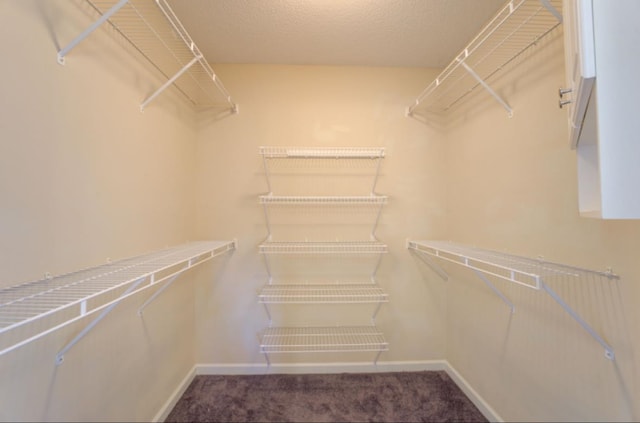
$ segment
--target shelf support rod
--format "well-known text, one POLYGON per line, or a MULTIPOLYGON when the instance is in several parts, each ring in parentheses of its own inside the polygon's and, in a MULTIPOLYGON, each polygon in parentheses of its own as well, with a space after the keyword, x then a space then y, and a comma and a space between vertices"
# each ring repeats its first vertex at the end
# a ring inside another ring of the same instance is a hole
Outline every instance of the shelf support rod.
POLYGON ((268 168, 267 159, 263 152, 263 164, 265 172, 265 177, 267 184, 268 189, 268 193, 271 194, 272 192, 269 167, 268 168))
POLYGON ((376 171, 373 182, 371 190, 371 195, 375 195, 375 192, 381 165, 382 157, 377 157, 376 160, 377 160, 376 171))
POLYGON ((551 4, 549 0, 540 0, 540 3, 557 19, 559 23, 563 23, 563 18, 561 13, 551 4))
POLYGON ((60 64, 64 65, 66 55, 81 42, 92 33, 107 20, 114 14, 122 8, 130 0, 121 0, 112 7, 97 20, 84 31, 73 40, 65 47, 58 52, 57 59, 60 64))
POLYGON ((135 281, 120 297, 120 299, 110 305, 106 308, 91 322, 64 347, 57 353, 55 361, 56 365, 60 365, 64 360, 64 355, 85 336, 125 298, 129 294, 135 290, 147 277, 145 276, 135 281))
POLYGON ((149 97, 142 103, 140 107, 141 111, 144 111, 144 108, 152 101, 170 85, 177 79, 185 72, 194 64, 204 57, 201 55, 197 55, 186 65, 172 77, 168 80, 149 97))
POLYGON ((457 59, 467 72, 480 84, 506 109, 510 118, 514 115, 511 107, 483 80, 480 76, 461 59, 457 59))
POLYGON ((497 295, 501 298, 503 302, 508 305, 510 309, 512 315, 515 311, 515 307, 513 303, 499 290, 481 273, 477 270, 472 268, 472 269, 477 276, 479 278, 497 295))
POLYGON ((423 254, 416 255, 426 264, 441 278, 445 281, 448 281, 448 275, 441 266, 440 266, 432 260, 423 252, 419 249, 415 243, 411 241, 407 241, 407 248, 423 254))
POLYGON ((540 282, 541 288, 545 290, 556 302, 564 308, 566 312, 584 328, 605 350, 605 357, 611 360, 615 360, 615 354, 613 348, 584 320, 566 303, 562 299, 559 295, 543 282, 540 282))
POLYGON ((180 272, 174 275, 170 278, 166 284, 159 289, 140 306, 137 312, 140 317, 141 315, 142 317, 144 308, 152 302, 172 284, 182 272, 181 270, 180 272))

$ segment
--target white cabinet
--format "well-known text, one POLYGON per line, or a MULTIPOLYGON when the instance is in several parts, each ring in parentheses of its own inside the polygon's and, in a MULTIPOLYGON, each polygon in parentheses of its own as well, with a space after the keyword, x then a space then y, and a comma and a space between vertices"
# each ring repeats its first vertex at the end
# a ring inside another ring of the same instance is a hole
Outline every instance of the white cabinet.
POLYGON ((640 14, 640 3, 636 0, 565 0, 563 8, 565 31, 565 57, 568 93, 562 95, 560 100, 570 102, 563 106, 569 110, 570 146, 576 149, 578 164, 579 204, 580 216, 607 219, 640 219, 640 168, 637 163, 640 156, 640 122, 637 101, 640 97, 640 85, 637 81, 640 70, 640 58, 636 53, 640 38, 640 28, 637 19, 640 14))

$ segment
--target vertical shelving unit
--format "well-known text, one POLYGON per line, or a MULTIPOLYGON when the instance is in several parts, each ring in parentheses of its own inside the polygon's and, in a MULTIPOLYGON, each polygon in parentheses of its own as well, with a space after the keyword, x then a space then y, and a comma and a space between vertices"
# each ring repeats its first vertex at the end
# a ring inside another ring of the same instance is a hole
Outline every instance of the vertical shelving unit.
POLYGON ((386 156, 383 148, 326 148, 260 147, 269 193, 259 196, 259 202, 263 207, 267 229, 267 239, 257 247, 264 259, 269 279, 258 295, 259 302, 264 305, 270 324, 261 334, 260 349, 270 366, 270 355, 280 353, 356 352, 375 352, 374 365, 382 352, 388 350, 388 343, 375 325, 375 318, 382 304, 388 302, 388 296, 377 282, 377 272, 382 258, 388 247, 377 239, 376 232, 382 209, 388 198, 375 192, 382 159, 386 156), (279 227, 273 223, 272 217, 284 209, 295 208, 303 217, 320 214, 329 209, 339 214, 358 209, 371 217, 366 231, 360 231, 356 240, 342 235, 339 227, 335 232, 327 231, 322 235, 337 237, 333 239, 280 240, 279 227), (273 326, 271 307, 292 304, 304 305, 313 304, 371 304, 375 307, 371 317, 371 326, 273 326), (302 191, 317 188, 304 183, 305 176, 326 177, 345 171, 344 179, 354 175, 349 169, 368 174, 367 180, 356 184, 360 190, 365 185, 368 192, 355 195, 326 195, 327 187, 323 193, 314 192, 310 195, 273 195, 274 175, 281 164, 285 167, 285 179, 296 178, 295 188, 302 191), (325 268, 332 268, 332 260, 367 260, 367 270, 357 275, 314 275, 301 268, 287 279, 277 270, 273 269, 272 262, 277 259, 295 263, 304 257, 312 257, 318 260, 327 260, 325 268))

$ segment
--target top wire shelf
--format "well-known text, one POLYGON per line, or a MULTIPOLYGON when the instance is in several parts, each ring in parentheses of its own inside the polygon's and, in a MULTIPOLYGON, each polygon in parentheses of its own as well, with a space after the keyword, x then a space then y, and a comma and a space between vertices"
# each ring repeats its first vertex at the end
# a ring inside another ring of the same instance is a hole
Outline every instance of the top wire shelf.
POLYGON ((63 64, 66 56, 72 49, 106 21, 166 78, 166 82, 141 104, 142 110, 170 85, 175 86, 188 100, 195 107, 228 107, 235 113, 238 109, 228 92, 169 5, 166 0, 86 0, 99 13, 100 18, 70 43, 58 52, 58 61, 63 64))
POLYGON ((235 241, 203 241, 191 243, 66 274, 12 286, 0 290, 0 356, 77 320, 100 310, 105 310, 127 297, 158 283, 172 278, 191 268, 228 251, 235 249, 235 241))
POLYGON ((314 148, 296 147, 260 147, 260 154, 265 158, 317 158, 340 159, 344 158, 349 159, 373 159, 384 158, 385 154, 385 148, 334 147, 318 147, 314 148))
POLYGON ((493 91, 486 81, 556 27, 562 23, 561 0, 510 0, 495 16, 418 97, 407 110, 409 117, 418 110, 436 113, 441 113, 449 111, 478 86, 482 86, 494 96, 511 115, 511 107, 493 91))

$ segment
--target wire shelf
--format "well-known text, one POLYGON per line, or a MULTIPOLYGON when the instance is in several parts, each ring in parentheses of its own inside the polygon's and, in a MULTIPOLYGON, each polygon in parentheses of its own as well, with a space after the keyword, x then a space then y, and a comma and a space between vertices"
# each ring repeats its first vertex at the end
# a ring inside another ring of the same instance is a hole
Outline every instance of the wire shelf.
POLYGON ((275 353, 301 353, 324 352, 380 352, 388 350, 388 344, 383 335, 375 326, 357 326, 353 327, 272 327, 265 330, 261 339, 260 350, 264 354, 275 353))
POLYGON ((407 247, 430 255, 451 262, 531 288, 539 290, 544 278, 562 276, 580 278, 586 273, 596 274, 611 279, 620 279, 617 275, 607 272, 589 270, 541 260, 522 257, 505 253, 466 246, 444 241, 409 241, 407 247))
POLYGON ((418 97, 407 111, 410 116, 418 108, 429 112, 440 113, 449 111, 465 97, 479 86, 483 86, 511 113, 510 107, 492 91, 485 81, 496 73, 555 28, 562 23, 561 10, 562 0, 510 0, 499 12, 418 97))
POLYGON ((383 195, 351 196, 288 196, 266 195, 260 195, 259 200, 260 204, 287 205, 383 205, 387 203, 388 197, 383 195))
MULTIPOLYGON (((471 247, 444 241, 415 241, 407 240, 407 248, 472 269, 480 279, 500 297, 511 308, 512 314, 515 309, 513 303, 497 289, 486 276, 494 276, 530 288, 543 291, 550 295, 568 314, 604 348, 606 358, 613 360, 615 356, 613 348, 574 310, 547 283, 552 280, 559 283, 571 281, 619 281, 619 276, 609 271, 598 271, 551 262, 540 259, 532 259, 500 252, 471 247)), ((426 261, 438 274, 446 279, 446 273, 434 263, 426 261)))
POLYGON ((317 285, 266 285, 259 295, 259 302, 266 304, 302 304, 309 303, 318 304, 323 303, 327 304, 336 303, 344 304, 367 303, 375 303, 388 302, 388 296, 379 286, 371 284, 367 285, 357 284, 321 284, 317 285))
POLYGON ((376 241, 368 242, 266 242, 259 245, 259 252, 262 254, 381 254, 387 252, 387 245, 376 241))
POLYGON ((62 275, 8 287, 0 290, 0 355, 1 355, 94 312, 102 310, 126 297, 183 272, 235 248, 235 241, 201 241, 187 244, 62 275), (136 287, 128 292, 123 290, 136 287))
POLYGON ((166 83, 141 104, 142 109, 168 86, 172 84, 195 106, 221 106, 230 107, 233 112, 237 112, 237 106, 220 80, 214 72, 169 5, 166 0, 86 0, 101 16, 95 24, 59 52, 58 59, 63 64, 67 53, 105 20, 167 79, 166 83))
POLYGON ((299 147, 266 147, 260 147, 260 154, 265 158, 316 158, 339 159, 373 159, 384 158, 385 154, 385 149, 376 147, 370 148, 348 147, 317 147, 313 148, 299 147))

